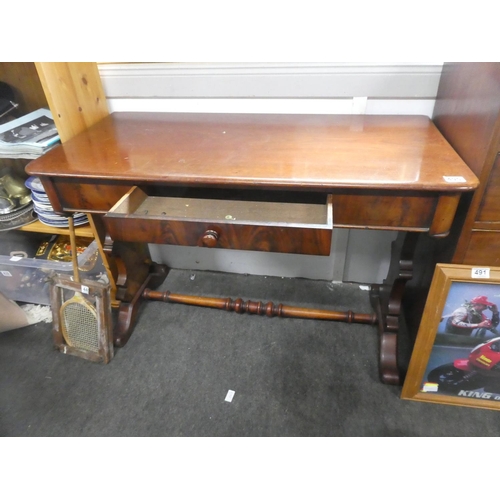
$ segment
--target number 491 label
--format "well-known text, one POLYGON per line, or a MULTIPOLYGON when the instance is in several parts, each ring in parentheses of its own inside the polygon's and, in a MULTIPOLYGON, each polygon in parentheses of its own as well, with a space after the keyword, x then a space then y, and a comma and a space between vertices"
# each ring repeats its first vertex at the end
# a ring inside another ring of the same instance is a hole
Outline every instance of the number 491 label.
POLYGON ((472 268, 471 273, 471 277, 474 278, 490 278, 490 268, 472 268))

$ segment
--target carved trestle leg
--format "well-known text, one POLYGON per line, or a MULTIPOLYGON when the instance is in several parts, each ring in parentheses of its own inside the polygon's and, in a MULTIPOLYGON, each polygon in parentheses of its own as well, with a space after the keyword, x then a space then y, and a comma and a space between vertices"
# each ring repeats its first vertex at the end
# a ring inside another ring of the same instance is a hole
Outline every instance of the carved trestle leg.
POLYGON ((400 334, 400 320, 402 309, 402 301, 406 283, 413 277, 413 260, 419 234, 414 232, 406 233, 400 252, 398 251, 396 241, 393 245, 391 264, 387 278, 382 285, 372 285, 370 295, 373 306, 378 318, 379 346, 379 371, 382 382, 393 385, 399 385, 401 381, 400 369, 398 365, 398 338, 400 334))
POLYGON ((113 334, 115 347, 122 347, 126 344, 132 333, 141 304, 144 298, 144 290, 150 286, 154 288, 162 284, 168 273, 168 267, 163 265, 153 264, 149 272, 144 281, 137 290, 133 298, 129 301, 122 301, 119 306, 118 317, 113 334))
POLYGON ((167 266, 155 264, 151 259, 148 245, 144 243, 137 243, 115 242, 107 235, 103 237, 103 249, 112 265, 113 277, 116 287, 116 301, 118 312, 113 332, 114 346, 123 347, 131 336, 143 296, 143 292, 146 287, 156 288, 162 284, 168 273, 167 266))

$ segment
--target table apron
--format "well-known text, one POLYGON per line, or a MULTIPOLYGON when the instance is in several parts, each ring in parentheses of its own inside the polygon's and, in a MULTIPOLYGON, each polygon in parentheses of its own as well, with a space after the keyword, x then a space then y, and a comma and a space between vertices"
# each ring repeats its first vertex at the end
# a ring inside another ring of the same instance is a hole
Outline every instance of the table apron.
MULTIPOLYGON (((333 213, 333 227, 426 232, 435 237, 443 237, 448 234, 456 212, 461 192, 448 192, 410 191, 406 192, 383 190, 359 190, 336 188, 331 190, 333 213)), ((60 213, 78 211, 92 213, 106 214, 134 186, 134 182, 99 179, 80 179, 64 177, 40 177, 56 212, 60 213)))

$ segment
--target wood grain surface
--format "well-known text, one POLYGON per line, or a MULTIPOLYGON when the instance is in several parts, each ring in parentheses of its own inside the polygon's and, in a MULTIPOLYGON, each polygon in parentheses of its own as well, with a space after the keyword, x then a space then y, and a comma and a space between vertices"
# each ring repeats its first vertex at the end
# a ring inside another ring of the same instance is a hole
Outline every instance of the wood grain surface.
POLYGON ((474 189, 478 183, 477 179, 428 118, 423 116, 284 115, 148 113, 114 113, 27 166, 28 174, 54 177, 97 178, 103 180, 115 179, 137 183, 146 181, 182 185, 286 188, 328 190, 337 187, 377 187, 390 190, 409 189, 440 191, 464 191, 474 189), (454 182, 444 179, 448 176, 455 177, 454 182))

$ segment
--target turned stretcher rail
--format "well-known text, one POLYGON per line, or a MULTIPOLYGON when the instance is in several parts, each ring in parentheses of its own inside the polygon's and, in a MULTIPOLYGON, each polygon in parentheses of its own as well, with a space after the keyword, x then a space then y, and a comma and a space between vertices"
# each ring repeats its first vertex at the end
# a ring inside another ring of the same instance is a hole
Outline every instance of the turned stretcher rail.
POLYGON ((214 308, 241 313, 264 315, 271 317, 275 316, 282 317, 314 319, 337 321, 352 323, 363 323, 373 325, 377 323, 377 318, 376 314, 355 313, 350 311, 343 312, 290 306, 268 302, 245 301, 241 298, 235 299, 227 298, 205 297, 172 293, 169 291, 162 292, 156 291, 146 288, 143 293, 143 298, 149 300, 159 301, 214 308))

